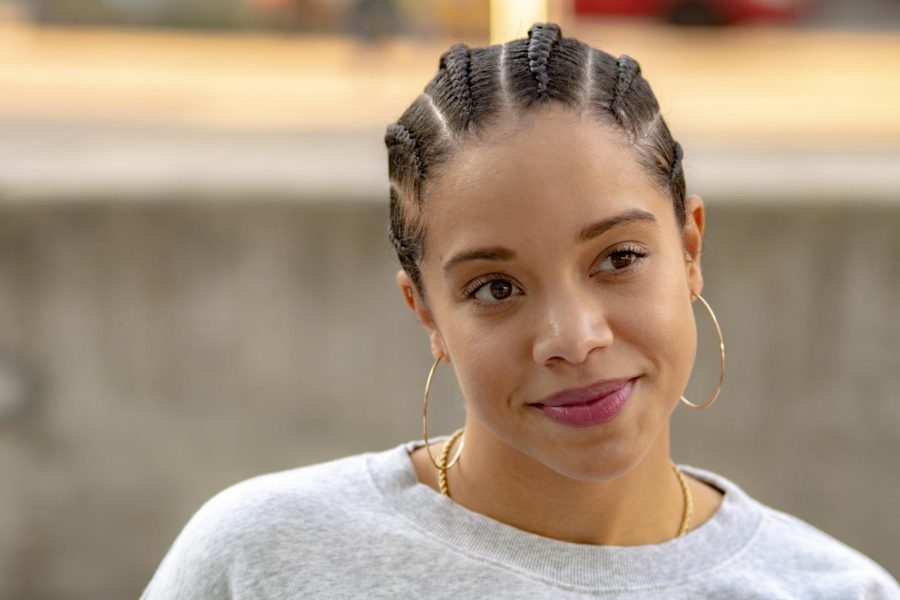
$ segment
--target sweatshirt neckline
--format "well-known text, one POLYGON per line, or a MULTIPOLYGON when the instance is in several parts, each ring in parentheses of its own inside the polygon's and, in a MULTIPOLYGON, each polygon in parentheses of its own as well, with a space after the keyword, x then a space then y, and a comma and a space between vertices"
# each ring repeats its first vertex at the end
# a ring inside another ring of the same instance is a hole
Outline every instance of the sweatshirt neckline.
MULTIPOLYGON (((424 440, 412 440, 385 451, 368 455, 368 468, 375 485, 388 503, 401 515, 430 537, 437 539, 466 555, 557 585, 603 591, 672 585, 680 581, 702 577, 723 566, 749 544, 760 525, 763 515, 760 505, 736 484, 722 475, 691 465, 677 464, 680 469, 723 490, 725 494, 718 509, 711 518, 685 535, 657 544, 634 546, 604 546, 561 541, 528 532, 468 509, 419 482, 409 453, 424 444, 424 440)), ((438 441, 449 438, 443 434, 432 439, 438 441)))

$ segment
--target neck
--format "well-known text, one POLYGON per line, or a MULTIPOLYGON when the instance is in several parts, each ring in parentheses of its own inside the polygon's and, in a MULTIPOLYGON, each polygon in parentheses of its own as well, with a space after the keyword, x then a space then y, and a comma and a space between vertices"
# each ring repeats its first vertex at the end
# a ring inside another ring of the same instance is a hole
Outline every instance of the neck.
MULTIPOLYGON (((465 446, 458 463, 447 471, 449 490, 453 500, 469 509, 520 529, 557 540, 588 544, 627 546, 661 543, 677 536, 684 509, 684 496, 677 477, 671 466, 669 447, 669 426, 667 422, 645 455, 625 473, 599 481, 582 481, 565 476, 513 448, 482 426, 478 420, 469 418, 465 430, 465 446)), ((450 456, 456 452, 457 441, 450 456)))

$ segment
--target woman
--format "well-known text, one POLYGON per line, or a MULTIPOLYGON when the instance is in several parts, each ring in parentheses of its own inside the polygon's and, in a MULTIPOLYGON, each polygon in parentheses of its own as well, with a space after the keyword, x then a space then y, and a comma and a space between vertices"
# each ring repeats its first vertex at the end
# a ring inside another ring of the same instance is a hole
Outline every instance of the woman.
POLYGON ((697 194, 686 197, 680 145, 672 139, 652 92, 633 58, 615 57, 564 36, 555 24, 538 24, 523 39, 480 49, 456 44, 441 57, 438 73, 386 134, 391 187, 389 236, 403 266, 395 277, 405 300, 428 333, 435 361, 425 387, 425 409, 432 375, 440 362, 453 366, 467 405, 465 426, 453 435, 428 440, 426 419, 423 441, 242 481, 209 500, 183 529, 145 591, 144 598, 477 598, 639 597, 644 598, 899 598, 898 584, 879 564, 799 519, 759 503, 725 477, 700 468, 673 464, 669 452, 669 417, 680 402, 699 409, 711 406, 719 392, 698 405, 682 397, 695 358, 696 334, 691 302, 702 300, 701 251, 705 204, 697 194))

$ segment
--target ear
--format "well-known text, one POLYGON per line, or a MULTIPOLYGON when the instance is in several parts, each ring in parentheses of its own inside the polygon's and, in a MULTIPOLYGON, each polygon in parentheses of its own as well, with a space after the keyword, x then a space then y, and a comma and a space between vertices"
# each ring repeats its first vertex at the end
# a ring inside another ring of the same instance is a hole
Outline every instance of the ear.
POLYGON ((698 194, 692 194, 685 199, 685 206, 686 220, 684 229, 682 233, 682 240, 684 251, 686 275, 690 292, 694 295, 700 295, 703 288, 703 279, 700 261, 701 257, 702 237, 705 221, 705 212, 703 200, 698 194))
POLYGON ((444 340, 437 327, 430 309, 416 290, 411 279, 402 267, 397 273, 395 277, 397 284, 400 289, 406 303, 416 315, 418 319, 429 335, 432 354, 435 359, 442 358, 444 362, 451 362, 444 340))

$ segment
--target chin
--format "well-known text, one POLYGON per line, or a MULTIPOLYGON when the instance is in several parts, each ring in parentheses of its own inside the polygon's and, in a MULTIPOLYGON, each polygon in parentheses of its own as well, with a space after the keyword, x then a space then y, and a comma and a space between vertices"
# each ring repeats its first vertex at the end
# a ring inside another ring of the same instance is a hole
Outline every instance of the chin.
POLYGON ((557 450, 553 454, 542 461, 547 467, 571 479, 586 482, 596 482, 613 480, 626 474, 639 464, 641 457, 633 446, 623 447, 615 443, 607 448, 599 448, 572 447, 561 452, 557 450))

